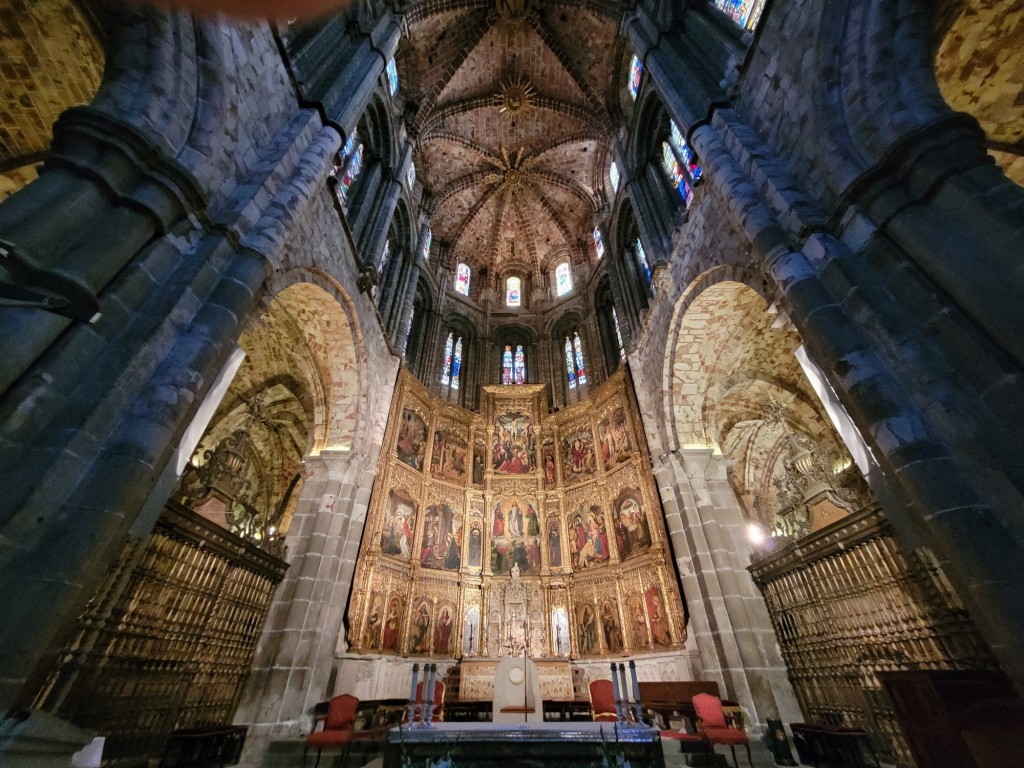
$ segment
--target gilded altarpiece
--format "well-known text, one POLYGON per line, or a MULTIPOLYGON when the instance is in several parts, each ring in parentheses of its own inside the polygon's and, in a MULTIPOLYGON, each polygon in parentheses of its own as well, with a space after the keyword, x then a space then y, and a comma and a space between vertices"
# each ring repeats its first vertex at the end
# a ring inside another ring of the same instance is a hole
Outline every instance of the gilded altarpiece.
POLYGON ((349 608, 349 642, 356 652, 451 658, 497 658, 529 652, 534 659, 615 657, 682 647, 686 637, 681 596, 669 556, 665 528, 630 379, 624 370, 610 379, 581 404, 549 414, 546 388, 540 385, 484 386, 480 413, 469 412, 433 397, 416 379, 402 372, 390 417, 349 608))

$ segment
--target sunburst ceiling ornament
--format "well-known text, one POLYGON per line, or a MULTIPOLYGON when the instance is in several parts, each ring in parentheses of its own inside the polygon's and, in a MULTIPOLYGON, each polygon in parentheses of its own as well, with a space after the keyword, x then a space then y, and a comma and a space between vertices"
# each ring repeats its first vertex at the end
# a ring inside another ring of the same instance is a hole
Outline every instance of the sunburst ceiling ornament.
POLYGON ((503 116, 510 121, 521 115, 525 114, 532 109, 535 90, 527 78, 520 75, 501 81, 499 91, 495 96, 495 104, 503 116))
POLYGON ((499 22, 507 26, 517 26, 537 17, 540 0, 495 0, 495 12, 499 22))
POLYGON ((495 158, 489 162, 500 172, 485 175, 484 182, 490 184, 499 184, 510 189, 518 189, 523 183, 531 181, 533 158, 524 158, 525 151, 522 146, 511 156, 507 149, 502 146, 501 153, 501 158, 495 158))

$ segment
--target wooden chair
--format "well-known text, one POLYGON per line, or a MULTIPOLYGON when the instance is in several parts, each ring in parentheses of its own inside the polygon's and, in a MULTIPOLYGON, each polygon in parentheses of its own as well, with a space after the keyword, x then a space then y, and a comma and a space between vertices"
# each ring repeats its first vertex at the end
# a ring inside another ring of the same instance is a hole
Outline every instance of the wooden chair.
MULTIPOLYGON (((445 684, 440 680, 436 680, 435 683, 431 722, 437 722, 443 720, 443 702, 445 690, 445 684)), ((423 696, 424 683, 421 681, 417 683, 414 713, 414 722, 421 722, 425 703, 423 696)), ((407 716, 403 720, 407 719, 407 716)))
POLYGON ((605 679, 598 679, 590 682, 589 687, 593 722, 617 722, 618 718, 613 684, 611 680, 605 679))
POLYGON ((708 694, 699 694, 693 697, 693 704, 698 718, 697 723, 698 731, 710 747, 716 744, 728 744, 731 750, 734 764, 739 768, 735 752, 735 744, 742 744, 746 747, 748 758, 748 763, 753 767, 748 737, 744 731, 739 728, 730 726, 726 720, 721 701, 718 697, 708 694))
POLYGON ((307 736, 303 757, 303 766, 309 746, 315 746, 317 750, 317 758, 314 768, 319 765, 323 747, 343 747, 342 762, 343 764, 354 737, 354 725, 359 699, 349 694, 342 695, 331 698, 322 730, 315 730, 307 736))

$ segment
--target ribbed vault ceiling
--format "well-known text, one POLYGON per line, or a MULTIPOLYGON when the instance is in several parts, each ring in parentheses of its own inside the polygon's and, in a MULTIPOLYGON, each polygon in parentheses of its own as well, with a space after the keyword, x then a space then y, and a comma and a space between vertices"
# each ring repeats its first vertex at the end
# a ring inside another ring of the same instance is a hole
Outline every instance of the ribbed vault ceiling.
POLYGON ((492 275, 511 265, 539 273, 553 256, 569 252, 575 260, 583 259, 596 212, 602 201, 611 121, 609 106, 619 99, 614 86, 623 51, 618 32, 622 11, 617 2, 541 2, 537 0, 459 1, 421 3, 406 16, 407 32, 398 50, 397 61, 402 88, 412 112, 411 129, 417 143, 416 158, 418 173, 430 195, 429 209, 435 238, 447 248, 449 259, 467 262, 477 270, 488 266, 492 275))

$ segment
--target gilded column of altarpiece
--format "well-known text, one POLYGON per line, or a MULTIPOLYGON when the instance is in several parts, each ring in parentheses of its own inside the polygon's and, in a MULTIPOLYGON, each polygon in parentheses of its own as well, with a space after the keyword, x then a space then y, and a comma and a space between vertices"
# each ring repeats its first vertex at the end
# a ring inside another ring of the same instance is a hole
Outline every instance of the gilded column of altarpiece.
POLYGON ((632 385, 625 370, 612 377, 582 404, 551 414, 544 385, 484 386, 481 413, 467 411, 431 396, 419 381, 402 371, 397 388, 357 568, 348 616, 350 645, 357 652, 453 658, 502 656, 528 649, 533 657, 596 658, 679 648, 686 641, 684 613, 632 385))

